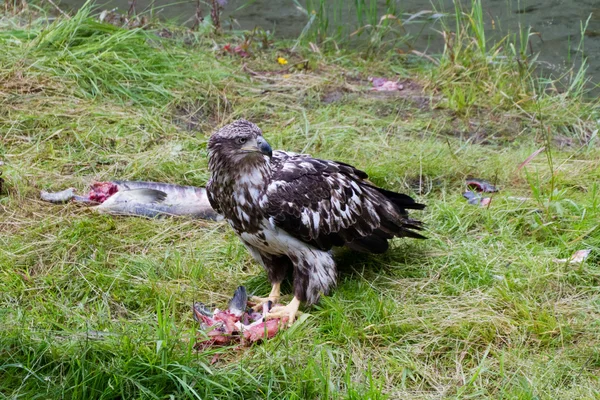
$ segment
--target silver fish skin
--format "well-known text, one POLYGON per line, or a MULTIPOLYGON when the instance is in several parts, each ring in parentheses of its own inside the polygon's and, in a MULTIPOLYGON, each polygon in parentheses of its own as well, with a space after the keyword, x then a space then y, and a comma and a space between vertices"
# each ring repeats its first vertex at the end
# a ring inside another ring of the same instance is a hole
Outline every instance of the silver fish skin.
POLYGON ((144 181, 112 181, 117 185, 119 190, 103 203, 94 209, 102 213, 125 215, 135 215, 149 217, 154 217, 162 215, 189 216, 193 218, 215 220, 223 219, 212 208, 208 200, 205 188, 144 181))
POLYGON ((75 197, 75 188, 69 188, 62 191, 57 192, 53 192, 41 191, 40 196, 42 200, 54 203, 56 204, 65 203, 69 201, 75 197))

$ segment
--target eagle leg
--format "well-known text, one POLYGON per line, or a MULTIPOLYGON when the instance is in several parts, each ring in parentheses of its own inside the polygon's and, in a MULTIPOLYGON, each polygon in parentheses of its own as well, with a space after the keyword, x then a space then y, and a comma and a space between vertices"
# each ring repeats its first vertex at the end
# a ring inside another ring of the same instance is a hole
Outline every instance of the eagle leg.
POLYGON ((288 323, 291 327, 295 319, 300 304, 300 300, 295 296, 289 304, 285 306, 279 306, 273 307, 267 315, 266 319, 283 318, 288 318, 288 323))
POLYGON ((272 284, 272 289, 268 297, 264 298, 255 296, 250 297, 250 301, 257 303, 252 309, 257 312, 262 310, 264 304, 270 301, 274 304, 277 303, 280 297, 280 289, 281 283, 277 282, 272 284))

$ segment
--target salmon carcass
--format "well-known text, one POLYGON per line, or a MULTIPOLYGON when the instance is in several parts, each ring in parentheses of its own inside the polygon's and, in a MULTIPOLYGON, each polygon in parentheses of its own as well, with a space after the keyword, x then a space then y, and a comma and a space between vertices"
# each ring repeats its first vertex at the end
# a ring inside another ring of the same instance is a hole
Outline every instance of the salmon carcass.
POLYGON ((137 181, 117 181, 97 182, 93 183, 88 194, 84 196, 76 195, 73 188, 54 193, 42 191, 41 196, 42 200, 54 203, 65 203, 71 201, 92 206, 96 211, 107 214, 152 217, 168 215, 185 216, 200 219, 219 220, 220 216, 213 210, 208 201, 205 189, 201 187, 185 186, 164 183, 137 181))

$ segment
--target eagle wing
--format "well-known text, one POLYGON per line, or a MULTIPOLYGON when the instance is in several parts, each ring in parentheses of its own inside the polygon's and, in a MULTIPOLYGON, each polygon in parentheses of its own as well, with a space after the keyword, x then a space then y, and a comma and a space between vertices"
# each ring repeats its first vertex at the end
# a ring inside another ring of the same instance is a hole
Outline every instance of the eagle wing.
POLYGON ((293 236, 322 250, 328 250, 333 246, 341 246, 346 245, 357 250, 379 253, 384 252, 388 247, 387 239, 397 236, 424 237, 413 231, 421 229, 419 221, 409 219, 406 209, 423 209, 424 205, 416 203, 411 197, 376 187, 367 181, 368 175, 350 165, 339 162, 316 159, 309 156, 275 151, 271 161, 273 170, 272 180, 267 189, 267 200, 266 212, 276 226, 293 236))
POLYGON ((219 214, 223 213, 222 212, 218 204, 213 197, 213 189, 214 183, 212 179, 210 179, 206 187, 206 192, 209 203, 214 210, 219 214))

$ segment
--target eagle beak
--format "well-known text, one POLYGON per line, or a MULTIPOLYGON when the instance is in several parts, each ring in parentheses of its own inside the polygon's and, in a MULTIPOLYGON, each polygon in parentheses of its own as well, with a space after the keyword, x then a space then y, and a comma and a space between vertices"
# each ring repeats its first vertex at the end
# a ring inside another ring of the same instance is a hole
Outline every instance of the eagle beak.
POLYGON ((272 149, 268 142, 264 139, 264 138, 260 137, 257 140, 257 146, 259 151, 263 154, 269 156, 267 157, 272 157, 272 149))
POLYGON ((255 152, 263 154, 272 157, 272 149, 268 142, 262 137, 258 137, 256 140, 256 144, 250 143, 246 146, 240 149, 246 152, 255 152))

